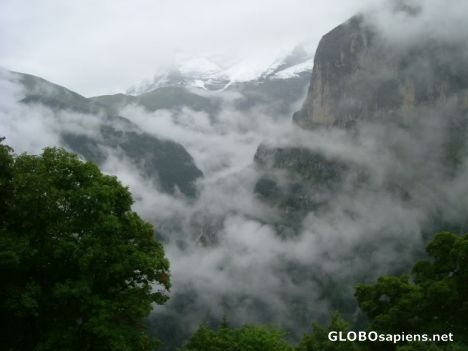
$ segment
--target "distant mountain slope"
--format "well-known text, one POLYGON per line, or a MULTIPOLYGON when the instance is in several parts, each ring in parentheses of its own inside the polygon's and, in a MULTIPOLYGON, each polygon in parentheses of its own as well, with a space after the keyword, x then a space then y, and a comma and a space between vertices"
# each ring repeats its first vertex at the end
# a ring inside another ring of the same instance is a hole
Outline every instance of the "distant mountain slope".
POLYGON ((86 98, 66 88, 48 81, 39 77, 33 75, 16 72, 12 72, 18 79, 25 89, 26 95, 22 102, 29 103, 41 103, 55 110, 66 109, 84 113, 98 113, 103 107, 92 103, 86 98))
POLYGON ((209 113, 213 113, 217 112, 219 108, 219 104, 217 100, 212 98, 211 99, 194 93, 184 87, 174 86, 164 86, 137 96, 121 94, 99 96, 90 98, 91 101, 98 103, 107 107, 114 113, 118 113, 120 109, 129 104, 137 104, 152 112, 160 109, 173 110, 179 110, 186 107, 196 111, 204 111, 209 113))
POLYGON ((116 113, 127 104, 137 104, 149 111, 154 111, 162 109, 178 111, 185 107, 197 111, 203 111, 214 117, 220 111, 223 98, 231 100, 233 93, 238 95, 234 100, 234 107, 242 111, 258 108, 267 113, 277 116, 287 116, 302 97, 309 82, 313 60, 309 54, 299 47, 288 55, 274 61, 270 66, 255 70, 248 74, 239 74, 245 68, 242 63, 223 69, 218 65, 206 59, 197 59, 189 61, 177 68, 171 68, 157 75, 150 81, 142 83, 136 88, 129 89, 127 94, 104 95, 91 98, 92 101, 105 106, 113 113, 116 113))
POLYGON ((267 66, 260 64, 248 63, 241 61, 227 64, 222 60, 203 57, 196 57, 182 62, 164 70, 154 75, 153 79, 143 82, 127 91, 128 94, 137 96, 154 90, 163 87, 179 87, 196 88, 213 91, 223 90, 234 84, 277 79, 285 79, 292 78, 306 72, 311 73, 313 62, 312 55, 306 52, 303 47, 298 46, 289 53, 281 57, 275 59, 267 66), (221 60, 221 64, 216 62, 221 60))
POLYGON ((98 96, 89 98, 91 101, 101 105, 108 109, 109 113, 114 114, 118 114, 119 110, 125 106, 125 105, 132 104, 136 103, 137 99, 133 96, 120 93, 116 94, 98 96))
POLYGON ((276 73, 267 78, 251 81, 236 83, 233 84, 226 89, 227 92, 241 92, 241 97, 235 103, 236 107, 243 111, 256 108, 260 108, 271 114, 288 118, 289 114, 296 103, 301 101, 304 94, 310 78, 310 71, 297 72, 290 76, 280 79, 272 78, 276 73))
MULTIPOLYGON (((83 119, 90 118, 86 115, 93 115, 93 118, 98 118, 98 133, 84 133, 77 131, 60 130, 60 135, 63 145, 87 159, 102 165, 107 160, 109 149, 120 153, 131 161, 142 175, 156 181, 160 186, 162 191, 173 194, 178 190, 187 196, 196 196, 196 190, 195 181, 203 175, 194 163, 193 159, 183 146, 175 142, 158 138, 142 131, 128 119, 112 114, 112 105, 102 103, 93 99, 88 99, 65 88, 35 76, 19 73, 12 73, 24 88, 25 97, 20 102, 26 104, 39 104, 45 106, 58 113, 65 113, 69 111, 83 113, 83 119)), ((94 119, 89 125, 90 131, 96 128, 94 119)), ((112 102, 118 101, 119 97, 109 98, 112 102)))

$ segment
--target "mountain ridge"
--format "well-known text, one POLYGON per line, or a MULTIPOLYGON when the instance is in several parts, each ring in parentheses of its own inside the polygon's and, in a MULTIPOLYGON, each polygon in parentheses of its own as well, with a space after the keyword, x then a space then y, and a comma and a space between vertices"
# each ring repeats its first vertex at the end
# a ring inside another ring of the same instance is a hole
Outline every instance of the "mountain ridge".
POLYGON ((258 67, 254 69, 246 70, 246 65, 242 62, 229 65, 225 67, 214 60, 204 57, 195 58, 181 63, 165 69, 160 74, 155 74, 152 80, 143 82, 127 90, 127 95, 137 95, 154 90, 158 88, 167 86, 190 87, 211 91, 224 90, 237 83, 245 83, 270 79, 281 79, 290 78, 312 69, 313 57, 301 46, 297 46, 289 53, 276 59, 266 67, 258 67))
MULTIPOLYGON (((79 154, 87 160, 92 161, 102 166, 106 162, 107 154, 104 149, 108 148, 118 150, 134 164, 143 176, 159 184, 161 190, 170 194, 180 192, 188 197, 195 197, 197 192, 195 182, 204 175, 196 166, 192 157, 182 145, 173 141, 156 137, 143 131, 128 119, 115 113, 109 107, 90 98, 86 98, 66 88, 36 76, 17 72, 11 72, 12 80, 18 82, 23 88, 23 97, 17 102, 33 108, 38 105, 49 108, 58 125, 68 122, 61 120, 65 112, 79 113, 89 118, 90 123, 88 132, 60 130, 59 135, 61 145, 79 154)), ((86 123, 86 118, 82 123, 86 123)))

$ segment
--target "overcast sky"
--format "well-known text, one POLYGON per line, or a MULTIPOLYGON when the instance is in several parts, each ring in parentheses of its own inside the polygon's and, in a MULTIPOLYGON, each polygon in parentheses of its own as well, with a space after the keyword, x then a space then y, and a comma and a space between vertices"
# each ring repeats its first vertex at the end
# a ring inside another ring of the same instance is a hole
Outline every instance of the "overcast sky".
POLYGON ((12 70, 34 74, 74 90, 86 96, 123 92, 140 81, 149 78, 162 67, 192 57, 218 55, 234 60, 246 60, 250 64, 267 65, 279 55, 300 43, 305 43, 312 52, 322 35, 364 7, 379 0, 201 0, 104 0, 98 1, 86 0, 74 1, 52 0, 0 0, 0 66, 12 70))

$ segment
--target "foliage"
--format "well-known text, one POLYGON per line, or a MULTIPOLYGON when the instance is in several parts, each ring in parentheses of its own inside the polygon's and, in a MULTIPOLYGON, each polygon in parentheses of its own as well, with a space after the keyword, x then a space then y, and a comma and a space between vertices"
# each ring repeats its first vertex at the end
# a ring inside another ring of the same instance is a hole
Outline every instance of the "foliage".
POLYGON ((358 349, 357 343, 348 341, 344 342, 336 342, 329 340, 328 335, 330 331, 343 332, 343 335, 350 330, 350 325, 341 316, 337 311, 332 316, 332 317, 329 327, 324 327, 316 323, 313 324, 313 332, 310 334, 306 334, 296 350, 301 351, 314 351, 318 350, 323 351, 357 351, 358 349))
POLYGON ((285 333, 277 329, 264 326, 251 326, 247 325, 240 328, 231 328, 224 323, 218 330, 215 330, 203 325, 197 330, 186 345, 181 351, 275 351, 292 351, 295 349, 285 339, 285 333))
POLYGON ((0 231, 2 231, 4 222, 6 209, 6 201, 1 201, 1 199, 8 199, 11 195, 12 168, 13 162, 12 149, 2 144, 4 138, 0 138, 0 224, 2 227, 0 227, 0 231))
POLYGON ((103 175, 94 164, 82 162, 74 155, 60 149, 46 148, 41 155, 12 155, 12 150, 0 143, 0 278, 2 282, 0 301, 2 332, 0 349, 7 350, 151 350, 156 344, 145 332, 144 318, 151 310, 151 303, 162 304, 167 299, 166 292, 169 287, 169 264, 160 243, 154 240, 154 229, 131 210, 132 199, 128 189, 122 186, 115 177, 103 175))
POLYGON ((467 343, 468 337, 468 235, 460 236, 446 232, 436 234, 435 238, 427 247, 427 253, 431 256, 431 260, 420 261, 414 267, 411 275, 393 276, 380 277, 374 285, 361 285, 356 288, 356 296, 360 307, 370 319, 369 329, 384 333, 399 333, 403 332, 437 334, 448 333, 453 333, 455 342, 467 343))

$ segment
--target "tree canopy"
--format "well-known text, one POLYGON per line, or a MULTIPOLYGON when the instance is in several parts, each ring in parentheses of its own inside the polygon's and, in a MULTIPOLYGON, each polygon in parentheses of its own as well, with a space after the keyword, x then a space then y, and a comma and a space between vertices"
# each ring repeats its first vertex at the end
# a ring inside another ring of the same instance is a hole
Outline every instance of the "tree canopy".
POLYGON ((314 351, 318 350, 323 351, 358 351, 359 349, 357 344, 349 341, 345 342, 336 342, 329 340, 328 336, 329 332, 346 332, 350 331, 350 324, 344 320, 338 312, 334 312, 332 316, 331 321, 328 327, 324 327, 317 323, 313 323, 313 329, 312 333, 304 335, 303 339, 300 343, 297 349, 299 351, 314 351))
POLYGON ((361 309, 370 319, 369 329, 384 333, 399 333, 403 332, 437 334, 453 333, 455 342, 468 344, 468 235, 462 236, 447 232, 437 233, 433 240, 428 245, 426 250, 431 259, 416 262, 411 274, 396 276, 381 276, 375 284, 357 286, 355 294, 361 309))
POLYGON ((180 351, 274 351, 293 351, 294 347, 285 339, 286 335, 283 331, 271 327, 263 326, 258 326, 246 325, 239 328, 233 328, 224 324, 218 329, 212 329, 203 324, 194 334, 187 344, 180 351))
POLYGON ((156 342, 146 334, 144 320, 151 310, 154 303, 161 304, 165 302, 170 285, 169 276, 169 262, 165 257, 162 245, 154 239, 154 229, 131 210, 132 198, 128 190, 114 177, 102 174, 95 164, 82 161, 75 155, 58 148, 46 148, 41 155, 14 155, 12 149, 0 143, 0 277, 1 281, 0 302, 2 333, 0 349, 5 350, 152 350, 156 342))

